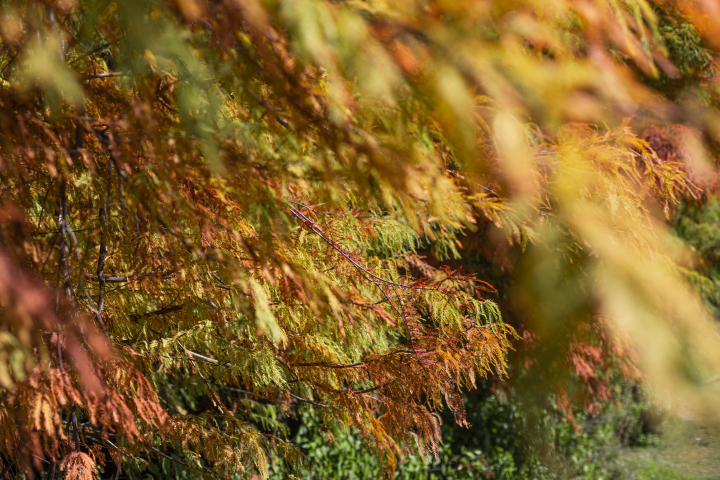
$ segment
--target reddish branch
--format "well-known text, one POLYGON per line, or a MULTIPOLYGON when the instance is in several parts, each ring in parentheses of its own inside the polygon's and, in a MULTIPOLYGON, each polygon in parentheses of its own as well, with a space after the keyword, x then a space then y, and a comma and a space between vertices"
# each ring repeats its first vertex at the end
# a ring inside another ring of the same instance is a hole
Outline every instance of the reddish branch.
MULTIPOLYGON (((314 233, 345 258, 348 262, 365 276, 367 280, 376 285, 393 309, 403 320, 412 349, 417 354, 412 333, 409 326, 400 297, 394 288, 398 287, 416 290, 421 288, 396 283, 382 278, 374 274, 358 263, 352 258, 350 254, 329 238, 321 228, 314 222, 301 212, 289 206, 289 208, 292 214, 314 233), (395 305, 383 288, 380 288, 381 285, 388 285, 392 287, 400 305, 400 309, 395 305)), ((296 202, 290 201, 291 203, 305 207, 305 206, 296 202)))

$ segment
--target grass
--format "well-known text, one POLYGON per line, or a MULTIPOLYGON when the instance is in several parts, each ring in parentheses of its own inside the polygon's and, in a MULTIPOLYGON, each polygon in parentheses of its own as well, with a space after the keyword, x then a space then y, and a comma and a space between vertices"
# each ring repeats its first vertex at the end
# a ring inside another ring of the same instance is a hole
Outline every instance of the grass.
POLYGON ((651 447, 623 449, 620 460, 626 479, 631 480, 720 480, 720 430, 705 426, 691 420, 677 418, 665 422, 664 431, 655 445, 651 447))

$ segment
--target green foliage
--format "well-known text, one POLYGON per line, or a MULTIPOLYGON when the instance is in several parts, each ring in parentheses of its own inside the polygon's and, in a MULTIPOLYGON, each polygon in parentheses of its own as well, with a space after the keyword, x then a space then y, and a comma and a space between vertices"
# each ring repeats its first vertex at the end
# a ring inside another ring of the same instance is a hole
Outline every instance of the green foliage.
MULTIPOLYGON (((523 401, 516 393, 472 394, 466 398, 470 428, 463 428, 448 422, 443 427, 443 446, 437 459, 410 455, 398 465, 394 479, 436 480, 445 479, 461 480, 482 478, 513 479, 546 479, 565 478, 594 480, 626 478, 625 465, 619 455, 622 446, 647 446, 655 443, 656 435, 647 432, 641 417, 648 411, 649 403, 634 398, 633 388, 628 388, 619 402, 606 405, 602 413, 592 417, 577 410, 570 419, 563 419, 561 413, 551 406, 523 401)), ((320 425, 310 413, 304 412, 300 418, 300 424, 293 441, 307 454, 308 466, 299 478, 316 479, 357 480, 376 478, 382 470, 382 464, 363 443, 355 432, 341 431, 323 432, 320 425)), ((280 460, 276 460, 271 478, 281 480, 288 478, 289 471, 280 460)))
POLYGON ((671 468, 656 464, 650 461, 646 461, 634 467, 638 469, 635 473, 634 478, 638 480, 697 480, 695 477, 679 472, 671 468))
POLYGON ((680 99, 690 93, 698 93, 703 89, 714 89, 710 80, 714 75, 715 67, 712 60, 713 53, 690 20, 672 9, 666 11, 656 6, 659 15, 659 31, 667 50, 669 59, 677 70, 672 76, 646 77, 643 81, 655 89, 673 99, 680 99))
POLYGON ((693 251, 697 256, 697 264, 694 269, 688 272, 689 277, 703 297, 706 304, 715 317, 720 320, 720 227, 720 201, 714 196, 705 203, 699 205, 690 203, 676 213, 675 228, 681 238, 693 251))

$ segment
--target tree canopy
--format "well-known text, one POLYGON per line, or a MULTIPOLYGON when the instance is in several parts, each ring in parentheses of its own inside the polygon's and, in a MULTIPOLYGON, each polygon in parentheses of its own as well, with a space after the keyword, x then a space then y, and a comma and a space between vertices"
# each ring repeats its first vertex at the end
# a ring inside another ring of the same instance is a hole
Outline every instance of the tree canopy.
POLYGON ((521 337, 503 318, 492 283, 460 265, 472 250, 518 245, 526 253, 515 297, 545 356, 536 366, 557 379, 552 366, 571 358, 579 372, 596 350, 572 342, 591 329, 600 329, 626 372, 637 367, 659 393, 716 416, 720 348, 718 326, 693 286, 693 259, 665 224, 679 202, 703 202, 714 189, 713 173, 719 130, 713 49, 720 41, 720 3, 631 0, 539 1, 122 0, 1 1, 0 18, 0 476, 96 478, 100 466, 119 479, 124 467, 165 459, 185 466, 198 477, 268 476, 268 457, 279 455, 299 466, 303 455, 283 434, 284 418, 298 405, 310 406, 323 424, 351 426, 383 460, 387 474, 406 452, 439 453, 439 413, 446 407, 460 426, 467 422, 461 393, 482 378, 507 376, 507 355, 521 337))

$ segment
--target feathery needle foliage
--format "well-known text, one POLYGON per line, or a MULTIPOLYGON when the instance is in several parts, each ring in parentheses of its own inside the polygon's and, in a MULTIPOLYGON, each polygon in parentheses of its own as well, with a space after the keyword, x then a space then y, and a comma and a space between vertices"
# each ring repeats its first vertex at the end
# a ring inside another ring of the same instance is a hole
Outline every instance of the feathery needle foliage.
MULTIPOLYGON (((446 407, 465 425, 462 389, 474 387, 478 377, 506 375, 506 356, 516 335, 489 298, 495 290, 481 279, 441 264, 460 255, 479 222, 492 222, 507 233, 506 241, 548 246, 547 261, 578 266, 564 278, 548 278, 539 264, 537 308, 563 310, 562 290, 575 281, 619 334, 629 336, 650 379, 670 391, 693 393, 688 398, 717 398, 701 384, 717 370, 720 354, 704 309, 681 276, 657 214, 669 215, 680 198, 698 193, 680 162, 663 162, 635 130, 643 121, 686 123, 713 139, 719 123, 712 108, 672 108, 636 78, 677 76, 658 23, 658 5, 644 0, 477 2, 278 0, 46 0, 35 2, 1 0, 0 13, 0 475, 64 474, 65 478, 95 478, 101 465, 117 479, 126 471, 169 460, 207 479, 244 473, 268 477, 268 455, 280 454, 297 467, 303 459, 287 438, 282 420, 298 405, 310 406, 325 424, 352 427, 383 458, 389 475, 403 453, 439 454, 439 411, 446 407)), ((718 5, 708 0, 679 11, 670 3, 661 7, 694 23, 710 43, 714 26, 702 15, 718 5)))

